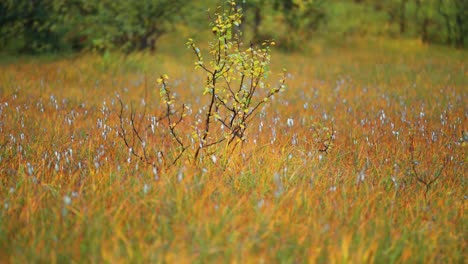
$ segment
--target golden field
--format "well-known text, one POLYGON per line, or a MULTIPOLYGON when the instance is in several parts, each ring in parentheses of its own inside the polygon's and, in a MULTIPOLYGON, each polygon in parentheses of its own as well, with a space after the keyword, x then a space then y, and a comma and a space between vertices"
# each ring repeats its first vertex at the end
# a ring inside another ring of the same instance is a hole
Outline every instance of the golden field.
MULTIPOLYGON (((179 52, 168 46, 158 54, 108 55, 104 57, 92 54, 48 60, 34 59, 17 59, 0 67, 0 262, 13 263, 82 263, 207 263, 463 263, 467 256, 467 218, 464 211, 468 200, 466 189, 468 139, 462 135, 468 128, 467 52, 447 48, 425 46, 413 40, 374 40, 350 41, 340 45, 311 44, 306 54, 284 54, 273 50, 270 81, 274 84, 282 67, 287 69, 287 89, 267 102, 249 124, 246 142, 228 150, 222 143, 198 162, 193 162, 195 146, 191 145, 180 160, 154 169, 130 154, 118 132, 120 107, 118 97, 127 107, 126 114, 133 108, 139 121, 139 129, 145 130, 161 112, 161 100, 157 80, 161 74, 168 74, 171 87, 180 102, 187 102, 191 110, 179 132, 190 143, 192 126, 206 102, 203 92, 204 73, 193 69, 194 56, 181 45, 179 52)), ((151 149, 171 149, 175 142, 169 137, 151 137, 151 149)), ((162 123, 155 129, 166 129, 162 123)))

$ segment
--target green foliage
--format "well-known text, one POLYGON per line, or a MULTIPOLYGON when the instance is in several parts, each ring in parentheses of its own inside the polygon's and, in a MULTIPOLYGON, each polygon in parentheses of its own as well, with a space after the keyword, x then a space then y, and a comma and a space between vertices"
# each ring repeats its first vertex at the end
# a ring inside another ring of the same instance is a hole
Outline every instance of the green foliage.
POLYGON ((171 29, 172 25, 179 17, 181 9, 190 1, 184 0, 162 0, 124 1, 105 0, 93 2, 83 1, 82 5, 85 9, 82 23, 83 33, 89 41, 88 45, 97 50, 105 50, 117 48, 127 52, 132 51, 149 49, 153 51, 157 48, 157 42, 160 37, 171 29))
POLYGON ((8 0, 0 3, 0 45, 4 49, 13 45, 15 51, 22 52, 44 52, 68 49, 80 49, 87 48, 100 51, 118 49, 126 52, 146 49, 155 50, 157 45, 157 40, 164 34, 171 30, 174 22, 178 20, 183 9, 190 1, 186 0, 169 0, 113 1, 107 0, 101 1, 69 0, 63 1, 49 0, 28 1, 24 0, 14 1, 8 0))
MULTIPOLYGON (((206 7, 219 2, 214 0, 193 1, 185 0, 141 0, 137 1, 111 0, 94 1, 80 0, 16 0, 0 0, 0 50, 13 53, 47 53, 61 51, 70 51, 93 50, 101 52, 112 50, 127 52, 146 50, 156 51, 160 37, 167 33, 182 34, 200 29, 206 19, 206 7), (182 24, 183 30, 177 31, 182 24)), ((236 3, 236 9, 243 9, 240 26, 234 29, 254 43, 262 43, 263 39, 277 39, 280 48, 287 50, 304 50, 308 41, 319 38, 340 40, 348 36, 381 36, 419 38, 425 43, 439 43, 461 48, 468 46, 468 1, 462 0, 384 0, 380 1, 368 0, 277 0, 273 1, 259 0, 248 0, 236 3)))
POLYGON ((357 4, 350 2, 341 1, 325 6, 328 20, 325 27, 323 28, 324 34, 329 34, 333 32, 332 34, 336 34, 338 39, 349 36, 363 36, 367 35, 376 36, 386 34, 388 35, 386 23, 387 18, 385 13, 374 9, 373 5, 361 4, 357 4))
POLYGON ((311 38, 313 34, 326 19, 326 14, 324 8, 324 0, 289 0, 285 1, 276 1, 277 8, 282 12, 287 29, 288 34, 286 34, 281 38, 285 48, 290 49, 301 49, 303 43, 311 38))
POLYGON ((61 6, 60 1, 47 0, 27 1, 20 1, 6 0, 0 2, 0 49, 6 49, 26 53, 30 53, 47 52, 63 48, 62 28, 59 24, 59 17, 61 6))
POLYGON ((384 9, 388 16, 389 23, 398 25, 398 34, 414 37, 419 37, 424 43, 438 43, 451 45, 460 48, 467 47, 468 43, 465 36, 468 34, 468 2, 463 0, 388 0, 374 4, 377 9, 384 9))
MULTIPOLYGON (((442 18, 442 24, 439 20, 438 24, 444 25, 445 30, 441 31, 445 33, 445 39, 442 39, 442 43, 452 44, 453 45, 460 48, 464 47, 468 47, 468 41, 466 37, 468 34, 468 2, 463 0, 451 0, 447 1, 439 0, 437 4, 437 11, 438 17, 442 18)), ((435 35, 443 35, 439 33, 435 35)))
POLYGON ((250 26, 253 42, 261 44, 263 39, 273 38, 278 40, 280 48, 287 50, 300 50, 304 48, 304 42, 310 40, 319 27, 326 22, 327 16, 324 7, 324 0, 298 0, 276 1, 254 0, 247 1, 241 5, 246 11, 246 18, 242 19, 250 26))
POLYGON ((266 103, 272 96, 285 88, 285 78, 284 73, 278 86, 272 87, 264 81, 269 77, 270 51, 270 46, 276 44, 271 41, 264 41, 260 47, 244 47, 239 34, 235 29, 241 26, 242 20, 242 9, 238 8, 235 1, 227 1, 227 8, 218 8, 218 12, 214 16, 214 21, 212 25, 213 40, 209 43, 209 53, 210 61, 206 62, 200 50, 191 38, 186 45, 192 49, 197 58, 195 69, 202 69, 206 75, 206 80, 203 95, 208 95, 209 101, 203 124, 197 123, 195 127, 194 137, 199 141, 199 146, 195 154, 195 159, 199 157, 200 151, 210 146, 215 145, 227 140, 227 144, 236 143, 236 139, 244 142, 247 125, 262 104, 266 103), (215 122, 228 131, 220 134, 212 132, 215 122))

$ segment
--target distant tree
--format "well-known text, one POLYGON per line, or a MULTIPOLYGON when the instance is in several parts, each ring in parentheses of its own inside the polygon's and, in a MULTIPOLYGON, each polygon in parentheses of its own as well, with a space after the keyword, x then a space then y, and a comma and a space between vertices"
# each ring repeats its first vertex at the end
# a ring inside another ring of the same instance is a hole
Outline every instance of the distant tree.
POLYGON ((456 0, 454 1, 455 5, 455 8, 456 12, 455 19, 457 27, 456 28, 457 35, 455 43, 457 47, 466 47, 468 46, 467 42, 468 28, 468 1, 464 0, 456 0))
POLYGON ((246 24, 246 16, 250 16, 252 17, 251 21, 248 21, 251 23, 253 39, 254 41, 259 40, 262 38, 260 30, 261 23, 263 22, 263 18, 265 14, 265 9, 269 7, 266 2, 266 0, 253 0, 249 1, 246 1, 242 3, 242 7, 244 10, 244 14, 242 22, 243 22, 244 28, 246 24))
POLYGON ((428 43, 434 42, 452 45, 460 48, 467 46, 466 37, 468 34, 468 1, 464 0, 385 0, 378 2, 378 6, 386 11, 390 23, 398 25, 399 33, 401 35, 416 36, 420 37, 423 42, 428 43), (408 28, 416 29, 412 32, 408 32, 408 28))
POLYGON ((443 19, 445 25, 447 38, 446 41, 448 44, 452 44, 459 48, 466 46, 466 37, 468 34, 468 1, 464 0, 438 0, 437 10, 439 14, 443 19))
POLYGON ((4 0, 0 2, 0 49, 10 45, 14 50, 21 52, 29 53, 46 52, 61 49, 63 44, 58 23, 58 19, 59 1, 49 0, 4 0))
POLYGON ((392 24, 398 24, 399 32, 399 34, 403 34, 406 32, 407 26, 407 8, 408 0, 383 0, 385 1, 380 1, 379 4, 376 4, 377 8, 377 10, 382 8, 383 7, 387 13, 389 21, 392 24))
POLYGON ((426 43, 435 42, 451 45, 460 48, 467 46, 466 40, 466 36, 468 33, 468 1, 460 0, 414 0, 416 6, 415 21, 419 36, 421 37, 422 41, 426 43))
POLYGON ((187 0, 141 0, 137 1, 115 0, 104 0, 92 2, 80 0, 83 17, 82 25, 83 33, 89 40, 92 47, 98 50, 105 50, 114 48, 118 48, 128 52, 148 49, 152 51, 156 50, 158 39, 170 30, 173 24, 180 16, 182 10, 191 1, 187 0))
POLYGON ((326 15, 323 6, 325 0, 275 0, 274 8, 280 10, 284 13, 286 23, 292 28, 290 29, 300 30, 307 29, 311 31, 317 29, 320 23, 325 19, 326 15))
POLYGON ((418 29, 418 33, 421 39, 424 43, 428 43, 430 40, 429 32, 430 26, 435 24, 435 20, 434 18, 435 12, 434 1, 415 0, 416 8, 415 18, 416 26, 419 30, 418 29))
POLYGON ((281 11, 284 17, 284 21, 288 29, 288 35, 284 36, 283 43, 290 49, 300 49, 300 48, 304 41, 310 39, 313 33, 319 28, 320 24, 326 20, 326 13, 324 7, 325 0, 275 0, 274 5, 274 9, 281 11), (289 33, 294 32, 294 35, 289 33))
POLYGON ((157 47, 157 42, 159 38, 170 30, 174 22, 179 18, 182 11, 191 1, 187 0, 140 0, 136 1, 116 0, 102 0, 98 1, 76 0, 3 0, 0 4, 0 49, 12 45, 18 52, 42 52, 58 50, 69 48, 81 49, 86 47, 97 50, 120 49, 127 52, 148 49, 154 51, 157 47))
POLYGON ((243 26, 237 30, 244 32, 247 29, 251 29, 252 37, 251 41, 255 43, 270 38, 276 38, 280 43, 281 47, 288 49, 296 49, 300 48, 302 42, 310 38, 313 32, 315 32, 326 17, 326 13, 324 7, 325 0, 277 0, 273 1, 261 0, 250 0, 237 3, 238 7, 243 9, 244 15, 242 18, 243 26), (264 23, 266 16, 272 16, 277 18, 274 22, 278 22, 280 27, 287 30, 270 32, 262 31, 262 23, 264 23))
POLYGON ((398 10, 399 8, 399 28, 400 34, 402 34, 406 32, 407 22, 406 14, 407 10, 406 9, 408 1, 409 0, 400 0, 398 10))

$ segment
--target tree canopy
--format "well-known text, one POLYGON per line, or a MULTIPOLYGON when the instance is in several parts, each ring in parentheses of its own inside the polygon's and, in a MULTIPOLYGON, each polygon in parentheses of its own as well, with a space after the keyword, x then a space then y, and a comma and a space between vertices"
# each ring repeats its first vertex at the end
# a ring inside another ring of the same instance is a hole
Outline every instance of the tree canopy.
MULTIPOLYGON (((220 1, 210 0, 191 1, 187 0, 140 0, 136 1, 114 0, 89 1, 83 0, 2 0, 0 4, 0 51, 22 53, 41 53, 45 52, 93 50, 97 51, 116 50, 127 52, 146 50, 156 51, 160 37, 169 32, 178 24, 185 24, 196 32, 199 24, 206 24, 201 15, 193 15, 194 10, 206 12, 209 7, 220 3, 220 1)), ((317 36, 357 34, 361 35, 383 34, 389 37, 404 37, 419 38, 426 43, 437 43, 465 49, 468 45, 468 1, 461 0, 301 0, 246 0, 238 2, 238 7, 244 9, 243 26, 241 30, 254 42, 259 39, 276 39, 281 47, 287 49, 300 49, 303 43, 317 36)))

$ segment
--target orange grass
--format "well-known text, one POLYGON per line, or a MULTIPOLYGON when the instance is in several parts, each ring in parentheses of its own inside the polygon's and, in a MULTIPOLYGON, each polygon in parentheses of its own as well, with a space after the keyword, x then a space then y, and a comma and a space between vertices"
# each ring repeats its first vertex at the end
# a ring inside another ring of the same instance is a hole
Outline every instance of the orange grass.
MULTIPOLYGON (((128 151, 116 133, 119 107, 116 93, 142 113, 144 99, 149 114, 159 111, 159 93, 155 81, 162 73, 168 73, 181 101, 189 102, 194 113, 198 110, 203 80, 191 67, 192 58, 184 56, 150 56, 142 53, 124 58, 116 55, 106 61, 90 55, 44 63, 33 61, 0 66, 0 260, 13 263, 40 262, 145 262, 191 263, 196 262, 272 263, 318 262, 323 263, 461 263, 466 257, 466 202, 467 144, 460 139, 462 130, 468 129, 466 52, 426 47, 410 42, 381 42, 377 40, 371 43, 353 42, 348 47, 314 48, 309 55, 273 54, 273 69, 286 67, 290 73, 287 91, 277 96, 249 126, 247 143, 227 154, 220 145, 215 164, 210 158, 196 166, 186 159, 154 175, 153 170, 133 158, 128 162, 128 151), (313 131, 312 126, 329 129, 334 135, 333 146, 326 152, 320 151, 324 135, 313 131), (415 176, 430 179, 440 177, 427 189, 415 176), (412 169, 413 162, 417 162, 416 175, 412 169)), ((182 132, 187 139, 191 133, 189 124, 182 132)), ((172 139, 168 138, 151 144, 169 144, 172 139)), ((193 113, 188 119, 189 123, 195 118, 193 113)))

